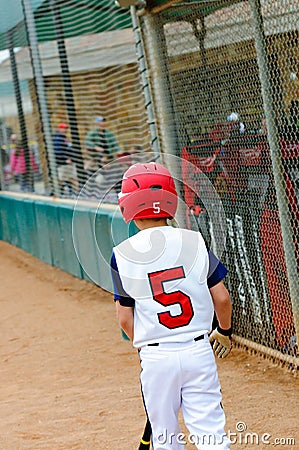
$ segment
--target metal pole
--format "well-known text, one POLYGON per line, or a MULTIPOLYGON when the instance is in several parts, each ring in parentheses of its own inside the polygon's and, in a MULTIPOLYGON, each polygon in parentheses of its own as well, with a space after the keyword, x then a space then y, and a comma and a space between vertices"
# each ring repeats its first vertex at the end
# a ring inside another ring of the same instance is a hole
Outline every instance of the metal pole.
MULTIPOLYGON (((1 146, 0 153, 1 151, 0 158, 0 190, 4 190, 5 188, 5 176, 4 172, 3 155, 3 150, 5 149, 1 148, 5 145, 8 150, 8 146, 5 120, 4 119, 0 119, 1 120, 1 124, 2 138, 1 146)), ((8 154, 9 156, 9 151, 8 154)))
POLYGON ((43 75, 37 35, 36 31, 34 15, 32 8, 31 1, 29 0, 22 0, 22 4, 24 13, 24 19, 27 33, 31 56, 32 65, 36 90, 37 101, 41 119, 41 123, 45 145, 48 157, 48 162, 50 166, 51 176, 51 180, 53 184, 53 190, 55 195, 58 196, 60 192, 58 178, 57 176, 56 163, 51 128, 46 95, 43 75))
POLYGON ((156 102, 156 116, 159 121, 163 153, 178 155, 180 151, 176 124, 176 120, 171 92, 170 81, 168 76, 169 72, 166 54, 166 45, 162 21, 159 15, 146 14, 143 18, 147 36, 150 36, 150 43, 146 46, 148 63, 151 68, 152 86, 156 102))
POLYGON ((7 129, 5 119, 5 115, 4 115, 2 107, 1 108, 1 112, 2 112, 1 116, 2 116, 1 123, 2 133, 3 143, 7 148, 9 154, 9 139, 7 133, 7 129))
POLYGON ((2 156, 2 149, 0 149, 1 152, 0 157, 0 190, 4 190, 5 188, 5 178, 3 165, 2 156))
POLYGON ((63 25, 61 17, 59 5, 57 5, 56 0, 50 0, 50 4, 52 9, 53 15, 54 27, 56 35, 57 44, 62 75, 68 118, 70 129, 71 130, 72 146, 76 158, 75 162, 77 169, 79 184, 81 188, 85 183, 86 175, 84 168, 79 135, 76 112, 75 107, 71 80, 66 49, 65 45, 64 36, 63 25))
MULTIPOLYGON (((8 158, 10 155, 10 150, 9 141, 7 133, 7 129, 5 119, 5 114, 2 105, 0 105, 1 111, 1 115, 2 119, 1 120, 2 142, 1 144, 6 146, 7 152, 8 158)), ((5 189, 6 187, 5 177, 3 161, 3 153, 1 153, 2 157, 0 159, 0 182, 1 190, 5 189)))
MULTIPOLYGON (((164 33, 163 23, 159 15, 146 14, 142 16, 144 23, 144 35, 149 36, 150 42, 145 41, 145 47, 148 64, 151 69, 151 84, 155 101, 155 107, 156 117, 159 124, 160 137, 161 141, 161 154, 162 160, 170 169, 175 179, 181 181, 181 166, 173 156, 180 156, 181 152, 181 144, 176 124, 177 124, 169 76, 169 70, 167 58, 167 46, 164 33)), ((181 226, 185 226, 185 206, 179 201, 176 217, 181 226)), ((180 192, 182 185, 177 181, 178 192, 180 192)))
POLYGON ((17 67, 14 50, 13 39, 13 34, 12 30, 8 30, 6 34, 10 58, 11 69, 14 89, 15 93, 18 115, 22 147, 24 151, 27 178, 28 184, 31 190, 34 188, 30 157, 30 150, 28 144, 27 130, 23 108, 22 101, 20 86, 17 67))
POLYGON ((202 62, 202 69, 200 74, 203 80, 203 94, 205 101, 205 107, 208 112, 208 122, 206 117, 205 120, 205 125, 208 129, 211 125, 213 117, 212 109, 213 103, 213 97, 210 86, 209 79, 208 81, 207 64, 208 62, 204 43, 206 34, 205 17, 202 15, 200 15, 201 30, 198 30, 197 23, 197 19, 190 20, 190 22, 194 35, 197 40, 199 44, 202 62))
POLYGON ((266 115, 266 120, 274 178, 274 182, 277 195, 277 201, 283 241, 290 293, 294 319, 294 324, 297 336, 297 342, 299 342, 299 284, 295 248, 292 236, 293 236, 290 213, 288 205, 287 190, 281 157, 278 132, 275 120, 275 116, 274 105, 269 76, 265 37, 263 26, 263 21, 260 0, 250 0, 255 36, 255 44, 257 55, 264 107, 266 115))
POLYGON ((151 146, 153 150, 156 155, 160 155, 159 144, 157 134, 155 119, 152 103, 150 89, 148 79, 148 74, 145 57, 144 53, 143 46, 138 19, 135 6, 131 6, 131 13, 134 35, 135 33, 136 50, 138 59, 139 67, 144 95, 145 97, 147 114, 148 116, 148 121, 150 129, 151 141, 151 146))

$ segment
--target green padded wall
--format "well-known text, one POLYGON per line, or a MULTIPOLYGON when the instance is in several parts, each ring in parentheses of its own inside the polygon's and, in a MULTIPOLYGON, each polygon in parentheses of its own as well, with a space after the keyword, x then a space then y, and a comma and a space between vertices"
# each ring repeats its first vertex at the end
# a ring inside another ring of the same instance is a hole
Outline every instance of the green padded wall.
POLYGON ((59 268, 77 277, 91 281, 105 289, 112 292, 112 285, 109 266, 112 248, 127 237, 137 231, 134 225, 126 226, 116 206, 105 206, 98 209, 96 205, 85 203, 76 204, 76 202, 53 199, 46 197, 17 194, 0 193, 0 239, 18 247, 49 264, 59 268))

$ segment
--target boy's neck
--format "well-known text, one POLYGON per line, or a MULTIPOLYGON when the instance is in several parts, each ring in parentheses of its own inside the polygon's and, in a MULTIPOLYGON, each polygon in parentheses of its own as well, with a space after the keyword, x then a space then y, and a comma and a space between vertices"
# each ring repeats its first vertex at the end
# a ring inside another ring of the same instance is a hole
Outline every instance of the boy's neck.
POLYGON ((134 221, 138 229, 139 227, 139 230, 142 230, 155 227, 165 226, 169 225, 167 224, 167 220, 166 218, 162 218, 160 219, 138 219, 134 221))

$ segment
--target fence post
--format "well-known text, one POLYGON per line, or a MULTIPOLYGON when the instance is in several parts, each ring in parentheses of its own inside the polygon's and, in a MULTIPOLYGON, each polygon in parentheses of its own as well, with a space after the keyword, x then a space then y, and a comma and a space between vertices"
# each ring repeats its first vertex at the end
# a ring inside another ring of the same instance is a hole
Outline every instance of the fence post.
POLYGON ((52 11, 58 51, 65 97, 68 117, 72 141, 72 148, 74 149, 75 161, 77 169, 79 185, 80 188, 84 186, 86 179, 86 175, 84 167, 83 158, 78 128, 77 117, 73 93, 72 82, 69 68, 68 57, 65 44, 64 35, 63 24, 60 12, 60 7, 61 3, 56 0, 50 0, 50 4, 52 11))
POLYGON ((132 19, 133 29, 135 36, 136 50, 138 59, 140 75, 141 76, 142 86, 145 98, 147 112, 151 137, 151 145, 156 156, 160 154, 154 113, 153 110, 151 96, 148 79, 148 74, 146 65, 144 52, 143 48, 141 35, 135 6, 131 6, 131 15, 132 19))
MULTIPOLYGON (((155 115, 157 119, 161 148, 162 163, 164 162, 170 169, 177 183, 181 178, 181 165, 177 163, 178 158, 171 157, 172 155, 177 156, 181 154, 181 143, 179 134, 177 128, 177 121, 175 111, 175 105, 171 93, 171 86, 169 76, 169 71, 167 57, 167 46, 165 38, 162 20, 159 14, 155 15, 149 13, 143 16, 144 28, 144 36, 150 36, 145 44, 146 56, 148 64, 151 69, 150 74, 154 100, 155 100, 155 115)), ((176 217, 181 226, 185 226, 185 204, 179 201, 176 217)), ((180 192, 181 186, 177 186, 180 192)))
POLYGON ((13 34, 13 30, 8 30, 6 33, 6 37, 8 45, 9 51, 11 68, 14 90, 15 94, 18 113, 19 124, 21 137, 21 142, 24 153, 25 163, 26 169, 26 173, 28 177, 28 182, 29 188, 33 190, 33 179, 31 166, 30 155, 30 150, 28 144, 28 140, 27 131, 24 112, 23 108, 20 84, 17 65, 14 51, 13 34))
POLYGON ((34 78, 34 82, 36 87, 36 93, 39 110, 41 118, 41 124, 45 141, 46 149, 51 172, 51 180, 53 183, 53 188, 55 196, 59 196, 60 190, 57 175, 56 164, 51 129, 46 96, 43 76, 38 42, 35 25, 34 15, 30 0, 22 0, 26 28, 30 50, 34 78))
POLYGON ((146 44, 147 59, 151 68, 151 82, 154 93, 156 112, 156 116, 159 123, 159 128, 162 144, 163 152, 178 155, 178 135, 176 125, 176 120, 173 102, 170 93, 171 92, 170 81, 168 76, 169 70, 165 53, 166 46, 162 21, 159 15, 146 14, 143 18, 146 34, 151 39, 146 44))
POLYGON ((297 344, 299 341, 299 287, 297 265, 294 242, 292 238, 293 234, 286 190, 286 183, 283 174, 283 167, 281 157, 278 132, 275 120, 274 107, 268 67, 266 47, 263 25, 263 20, 260 0, 250 0, 254 29, 255 45, 257 53, 257 59, 261 84, 263 101, 265 112, 273 171, 275 188, 277 196, 278 209, 281 227, 290 293, 295 327, 297 338, 297 344))
MULTIPOLYGON (((7 154, 10 155, 9 148, 9 144, 7 136, 6 125, 4 114, 2 114, 2 119, 0 119, 1 124, 2 140, 0 143, 2 145, 0 146, 5 145, 7 150, 7 154)), ((0 157, 0 190, 4 190, 6 186, 3 159, 3 151, 1 147, 0 152, 1 152, 0 157)))

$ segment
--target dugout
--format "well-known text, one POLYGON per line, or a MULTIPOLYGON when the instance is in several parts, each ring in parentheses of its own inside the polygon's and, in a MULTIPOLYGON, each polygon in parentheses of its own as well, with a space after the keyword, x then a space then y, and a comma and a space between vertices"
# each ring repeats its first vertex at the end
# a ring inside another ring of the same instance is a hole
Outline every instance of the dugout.
MULTIPOLYGON (((280 341, 276 337, 271 314, 276 314, 280 325, 285 320, 284 308, 273 311, 272 304, 278 305, 279 301, 274 301, 269 292, 271 267, 263 261, 263 248, 278 248, 271 238, 271 230, 281 230, 282 235, 278 252, 285 262, 283 285, 290 295, 288 303, 288 320, 294 325, 298 335, 298 276, 296 254, 294 250, 294 226, 297 222, 289 204, 295 200, 285 175, 285 167, 296 182, 297 170, 296 157, 284 161, 280 143, 283 135, 287 134, 290 142, 293 137, 292 128, 287 126, 290 119, 290 104, 298 95, 298 72, 296 62, 298 58, 298 3, 293 1, 283 2, 251 0, 247 1, 212 1, 191 2, 154 1, 138 7, 133 6, 134 28, 139 36, 139 63, 144 62, 142 91, 150 85, 151 110, 147 109, 149 119, 147 124, 143 108, 139 123, 147 132, 151 129, 151 138, 161 152, 181 155, 182 150, 211 132, 219 122, 224 127, 232 112, 236 113, 245 125, 246 139, 251 140, 250 132, 256 133, 262 119, 266 119, 267 144, 270 151, 269 171, 272 177, 268 193, 272 198, 275 214, 268 214, 260 200, 261 195, 252 189, 249 180, 233 194, 236 201, 227 202, 227 228, 229 233, 229 243, 234 250, 229 256, 233 267, 237 264, 240 270, 235 270, 229 281, 235 297, 237 333, 246 339, 253 340, 284 352, 291 341, 294 328, 283 331, 283 325, 279 327, 280 341)), ((117 123, 120 105, 116 101, 121 97, 123 103, 128 103, 129 97, 120 96, 127 83, 118 82, 117 77, 110 77, 111 83, 106 82, 107 93, 99 110, 114 103, 114 112, 117 123)), ((63 92, 63 80, 56 76, 47 80, 46 87, 49 96, 56 91, 63 92)), ((69 109, 53 95, 50 111, 56 109, 56 116, 64 118, 69 109)), ((72 97, 74 101, 74 84, 89 91, 84 78, 72 77, 72 97)), ((229 149, 240 151, 235 140, 233 147, 230 142, 220 142, 222 147, 220 155, 229 149)), ((73 108, 79 135, 81 128, 77 108, 73 108)), ((258 175, 260 169, 258 165, 250 169, 250 175, 258 175)), ((130 96, 130 107, 134 109, 134 98, 130 96)), ((121 123, 121 129, 125 128, 127 123, 125 119, 121 123)), ((237 166, 237 157, 230 160, 237 166)), ((47 136, 43 131, 40 136, 47 136)))

